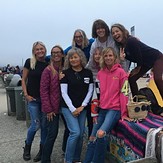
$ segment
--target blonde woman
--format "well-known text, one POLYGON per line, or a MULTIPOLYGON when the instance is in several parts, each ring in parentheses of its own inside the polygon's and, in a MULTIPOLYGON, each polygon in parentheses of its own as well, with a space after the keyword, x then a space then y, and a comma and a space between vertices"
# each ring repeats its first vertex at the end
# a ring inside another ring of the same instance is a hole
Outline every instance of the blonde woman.
POLYGON ((99 80, 100 89, 100 93, 99 108, 100 108, 96 123, 94 123, 93 129, 91 134, 89 143, 88 143, 86 155, 84 163, 104 163, 107 144, 107 141, 106 136, 114 127, 120 119, 125 119, 130 121, 130 120, 127 116, 127 107, 126 107, 128 99, 128 76, 124 70, 122 69, 121 65, 116 63, 117 56, 115 51, 112 47, 108 47, 103 49, 101 58, 100 59, 100 64, 101 70, 98 72, 97 77, 98 82, 99 80))
MULTIPOLYGON (((27 101, 28 106, 28 110, 30 114, 31 122, 31 124, 28 129, 27 133, 27 137, 25 141, 25 145, 24 149, 23 158, 26 162, 27 161, 31 159, 31 154, 30 154, 32 142, 33 142, 35 134, 40 127, 41 125, 41 118, 42 114, 41 109, 40 90, 40 84, 41 76, 43 71, 47 65, 45 61, 46 51, 47 51, 45 46, 42 42, 38 41, 33 44, 32 53, 32 58, 28 58, 25 63, 24 65, 22 79, 22 87, 24 94, 25 97, 27 101)), ((46 135, 41 129, 41 135, 40 148, 39 152, 34 159, 34 163, 41 160, 41 155, 42 147, 44 143, 46 135)))

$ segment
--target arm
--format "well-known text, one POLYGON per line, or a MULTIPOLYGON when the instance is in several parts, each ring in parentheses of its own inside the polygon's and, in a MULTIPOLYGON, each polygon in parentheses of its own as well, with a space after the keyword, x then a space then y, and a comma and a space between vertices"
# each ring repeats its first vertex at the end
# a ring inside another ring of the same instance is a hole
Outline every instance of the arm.
POLYGON ((61 90, 62 96, 66 104, 69 108, 71 112, 74 112, 76 109, 73 105, 71 100, 69 96, 68 95, 68 90, 67 92, 68 88, 68 84, 66 83, 61 83, 61 90))
POLYGON ((50 101, 50 71, 46 68, 43 72, 41 77, 40 86, 40 94, 42 105, 42 111, 46 113, 48 113, 52 112, 52 107, 50 101))
POLYGON ((82 101, 82 106, 85 106, 83 107, 87 106, 87 105, 91 98, 93 93, 94 88, 92 87, 94 86, 92 82, 91 84, 90 82, 88 92, 83 102, 82 101))
POLYGON ((22 88, 24 96, 25 97, 27 101, 31 101, 35 99, 34 98, 28 94, 27 89, 26 83, 28 78, 29 70, 29 68, 28 70, 25 66, 23 69, 22 82, 22 88))

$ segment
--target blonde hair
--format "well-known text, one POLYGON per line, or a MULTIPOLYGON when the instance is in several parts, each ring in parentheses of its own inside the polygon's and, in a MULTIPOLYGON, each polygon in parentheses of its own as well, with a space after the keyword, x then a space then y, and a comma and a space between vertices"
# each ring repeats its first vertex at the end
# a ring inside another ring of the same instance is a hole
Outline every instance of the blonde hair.
POLYGON ((76 44, 75 39, 75 35, 78 31, 80 33, 83 39, 82 45, 81 49, 83 49, 89 45, 89 41, 84 31, 80 29, 79 29, 75 30, 73 37, 72 44, 72 46, 74 46, 75 48, 76 44))
POLYGON ((115 52, 114 48, 110 47, 107 47, 102 50, 102 55, 100 59, 100 63, 99 61, 100 65, 100 67, 103 68, 107 67, 106 66, 104 59, 104 55, 109 52, 112 51, 115 58, 115 62, 117 58, 116 50, 115 52))
POLYGON ((38 41, 34 43, 32 49, 32 56, 30 60, 30 67, 31 69, 35 69, 36 63, 37 62, 36 57, 34 53, 35 47, 38 45, 40 45, 44 47, 45 49, 45 56, 47 51, 47 50, 44 44, 45 43, 40 42, 42 41, 38 41))
POLYGON ((75 54, 78 54, 81 60, 81 63, 82 67, 85 67, 87 63, 87 61, 86 56, 85 56, 83 51, 81 49, 74 47, 72 47, 68 52, 65 58, 64 67, 64 69, 67 69, 71 67, 70 62, 71 61, 69 61, 71 57, 75 54))

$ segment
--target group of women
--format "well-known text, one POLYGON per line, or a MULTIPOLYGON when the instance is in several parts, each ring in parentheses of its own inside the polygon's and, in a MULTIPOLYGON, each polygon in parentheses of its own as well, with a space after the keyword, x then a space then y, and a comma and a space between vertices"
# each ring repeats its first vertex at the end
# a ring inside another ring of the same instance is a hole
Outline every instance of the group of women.
POLYGON ((35 135, 38 129, 41 128, 41 134, 40 149, 34 160, 36 162, 41 160, 42 163, 50 163, 54 143, 58 133, 59 121, 59 115, 61 115, 65 125, 65 132, 64 132, 62 149, 64 153, 64 159, 65 163, 80 163, 86 118, 88 123, 89 141, 86 154, 83 163, 104 163, 107 144, 106 136, 115 126, 119 119, 133 121, 128 116, 126 107, 128 100, 128 95, 129 91, 128 82, 129 82, 132 94, 136 95, 138 91, 136 81, 151 68, 153 68, 155 82, 163 99, 163 67, 160 65, 163 64, 163 54, 157 50, 146 45, 136 38, 132 37, 122 24, 113 24, 110 31, 108 26, 103 20, 99 19, 93 23, 92 30, 92 35, 93 39, 88 39, 84 31, 79 29, 74 32, 72 46, 68 47, 64 52, 60 46, 56 45, 51 49, 50 63, 47 63, 46 48, 42 42, 34 42, 32 50, 32 58, 27 59, 24 66, 22 80, 22 86, 25 97, 28 103, 28 108, 31 118, 31 124, 28 130, 23 154, 23 158, 27 161, 31 159, 31 146, 35 135), (90 102, 96 94, 99 101, 98 113, 92 119, 91 115, 90 102), (128 74, 130 61, 137 63, 137 67, 128 74), (98 91, 94 91, 95 86, 99 87, 98 91))

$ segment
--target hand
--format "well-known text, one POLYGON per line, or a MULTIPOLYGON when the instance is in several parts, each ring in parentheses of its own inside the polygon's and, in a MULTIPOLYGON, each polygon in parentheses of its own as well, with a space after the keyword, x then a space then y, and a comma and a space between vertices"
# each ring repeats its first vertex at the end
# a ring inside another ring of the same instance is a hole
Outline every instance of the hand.
POLYGON ((28 102, 35 101, 37 100, 33 97, 29 95, 26 95, 25 97, 28 102))
POLYGON ((141 66, 139 66, 135 68, 130 72, 129 77, 131 77, 139 73, 139 72, 141 68, 141 66))
POLYGON ((126 56, 125 51, 124 53, 124 48, 120 48, 120 60, 124 60, 126 56))
POLYGON ((65 73, 64 75, 61 71, 59 75, 59 80, 61 80, 65 75, 65 73))
POLYGON ((134 121, 134 119, 130 118, 126 116, 122 118, 122 122, 124 120, 126 120, 130 122, 134 121))
POLYGON ((53 112, 49 112, 51 113, 47 113, 47 120, 50 121, 48 122, 53 121, 53 117, 57 115, 53 112))
POLYGON ((75 108, 77 109, 73 112, 72 113, 74 117, 77 117, 79 115, 81 115, 79 114, 83 111, 84 107, 83 106, 79 106, 81 107, 75 108))

